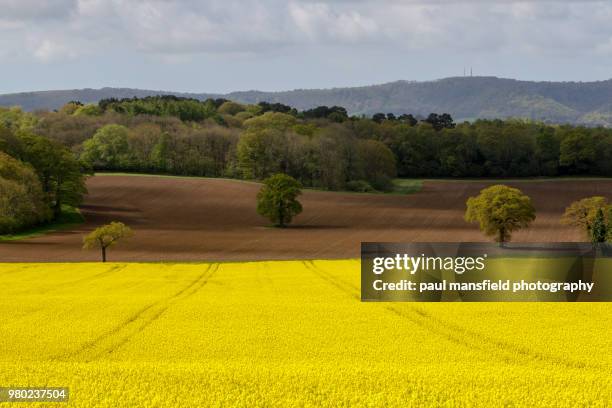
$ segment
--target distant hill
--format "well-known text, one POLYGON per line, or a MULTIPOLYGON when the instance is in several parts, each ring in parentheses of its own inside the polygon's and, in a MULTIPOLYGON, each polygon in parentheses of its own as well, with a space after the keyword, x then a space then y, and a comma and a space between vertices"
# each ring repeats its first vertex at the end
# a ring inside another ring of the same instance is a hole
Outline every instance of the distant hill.
POLYGON ((222 97, 244 103, 256 103, 262 101, 279 102, 293 106, 301 110, 323 105, 343 105, 351 114, 396 113, 411 113, 424 116, 431 112, 450 113, 456 120, 468 120, 478 118, 502 118, 515 117, 532 119, 555 123, 567 123, 612 126, 612 80, 593 82, 537 82, 488 77, 453 77, 434 81, 420 82, 399 81, 378 85, 359 87, 324 89, 301 89, 279 92, 246 91, 229 93, 224 95, 212 94, 182 93, 122 88, 108 88, 35 92, 0 95, 0 106, 22 106, 25 110, 56 109, 72 99, 87 103, 110 97, 116 98, 169 94, 205 99, 211 97, 222 97))
POLYGON ((51 110, 58 109, 66 103, 72 101, 80 101, 84 103, 97 103, 99 100, 113 97, 118 98, 142 97, 169 94, 200 99, 206 99, 208 96, 204 94, 192 94, 155 90, 146 90, 127 88, 107 88, 93 89, 88 88, 84 89, 45 91, 26 92, 22 93, 4 94, 0 95, 0 106, 20 106, 25 110, 29 111, 42 110, 51 110))

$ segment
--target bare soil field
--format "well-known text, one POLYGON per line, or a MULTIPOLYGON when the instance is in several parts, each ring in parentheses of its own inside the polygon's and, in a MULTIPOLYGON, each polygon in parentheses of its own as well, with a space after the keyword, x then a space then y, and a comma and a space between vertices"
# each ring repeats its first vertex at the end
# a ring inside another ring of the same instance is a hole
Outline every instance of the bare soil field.
MULTIPOLYGON (((358 258, 361 241, 428 242, 487 241, 476 226, 463 221, 466 198, 477 194, 482 188, 500 181, 425 181, 421 192, 409 195, 363 194, 305 191, 301 198, 304 210, 289 229, 268 228, 269 223, 256 213, 256 195, 260 186, 255 183, 218 179, 107 175, 100 175, 88 179, 89 193, 81 210, 86 219, 85 223, 72 229, 34 238, 0 243, 0 262, 77 261, 94 261, 99 259, 99 252, 81 250, 82 237, 97 226, 112 221, 121 221, 134 228, 134 237, 109 250, 109 261, 177 261, 358 258)), ((533 198, 537 211, 537 220, 530 229, 516 233, 512 240, 527 242, 560 242, 585 240, 580 231, 559 224, 559 219, 566 206, 575 200, 594 195, 612 196, 612 180, 555 180, 551 181, 512 181, 503 183, 519 188, 533 198)))

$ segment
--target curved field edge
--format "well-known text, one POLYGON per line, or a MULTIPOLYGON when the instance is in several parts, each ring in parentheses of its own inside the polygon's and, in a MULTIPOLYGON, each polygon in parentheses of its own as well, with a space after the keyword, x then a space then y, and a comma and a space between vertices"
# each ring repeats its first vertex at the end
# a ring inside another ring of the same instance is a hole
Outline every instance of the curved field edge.
MULTIPOLYGON (((323 191, 332 193, 355 194, 374 194, 397 195, 406 195, 415 193, 420 191, 424 180, 420 179, 396 178, 392 180, 392 189, 387 192, 360 192, 345 190, 340 190, 336 191, 332 190, 319 189, 314 187, 304 187, 304 190, 319 191, 323 191)), ((143 173, 115 172, 96 172, 94 176, 123 176, 146 177, 152 177, 174 179, 192 179, 215 180, 223 180, 256 185, 261 185, 260 181, 237 179, 233 178, 219 177, 191 176, 186 176, 167 174, 143 173)))
POLYGON ((605 406, 612 398, 612 356, 606 351, 611 349, 612 304, 529 303, 377 304, 359 302, 359 260, 318 260, 176 264, 152 263, 0 264, 0 279, 4 283, 0 311, 5 317, 0 325, 0 384, 71 386, 71 406, 133 407, 157 405, 208 406, 551 406, 605 406))
POLYGON ((71 229, 85 222, 85 219, 78 208, 67 206, 63 206, 62 213, 59 217, 48 223, 32 227, 17 233, 0 235, 0 241, 13 241, 37 237, 47 234, 59 231, 71 229))

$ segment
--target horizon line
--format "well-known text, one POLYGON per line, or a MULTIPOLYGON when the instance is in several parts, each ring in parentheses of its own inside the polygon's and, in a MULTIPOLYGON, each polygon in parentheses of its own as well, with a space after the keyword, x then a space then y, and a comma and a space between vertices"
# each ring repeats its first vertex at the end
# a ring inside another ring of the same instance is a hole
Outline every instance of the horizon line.
POLYGON ((0 93, 0 96, 5 96, 20 95, 36 93, 77 91, 100 91, 105 89, 146 91, 151 92, 160 92, 160 95, 186 94, 193 95, 225 96, 237 93, 255 92, 268 93, 285 93, 299 91, 320 91, 340 89, 354 89, 381 86, 404 82, 412 84, 419 83, 423 84, 436 82, 453 79, 468 80, 482 79, 486 78, 522 82, 539 83, 574 84, 586 84, 606 82, 612 80, 611 78, 600 80, 579 81, 577 80, 555 81, 549 80, 528 80, 505 77, 500 77, 493 75, 480 75, 468 76, 458 75, 427 80, 414 80, 400 79, 384 82, 363 85, 304 88, 295 88, 282 90, 272 91, 257 89, 237 90, 221 93, 217 92, 195 91, 182 91, 132 87, 118 86, 104 86, 96 88, 87 87, 79 88, 73 88, 32 90, 4 93, 0 93))

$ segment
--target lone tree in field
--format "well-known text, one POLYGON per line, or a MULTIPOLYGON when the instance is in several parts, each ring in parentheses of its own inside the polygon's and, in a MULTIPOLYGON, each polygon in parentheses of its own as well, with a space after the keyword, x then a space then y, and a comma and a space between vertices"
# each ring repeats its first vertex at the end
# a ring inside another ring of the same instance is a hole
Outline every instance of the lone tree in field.
POLYGON ((488 236, 495 236, 495 240, 502 245, 511 239, 512 232, 523 228, 527 228, 536 217, 535 210, 529 197, 525 195, 518 189, 502 185, 496 185, 482 190, 478 196, 469 198, 467 202, 467 210, 465 214, 465 220, 469 222, 479 222, 481 231, 488 236))
POLYGON ((102 226, 96 229, 84 238, 84 242, 83 249, 89 249, 100 248, 102 255, 102 262, 106 262, 106 249, 115 244, 122 239, 131 237, 133 234, 132 230, 124 224, 120 222, 111 222, 110 224, 102 226))
POLYGON ((276 227, 284 227, 292 221, 293 217, 302 212, 302 206, 297 198, 301 193, 301 186, 299 182, 290 176, 283 174, 276 174, 264 180, 264 184, 259 192, 257 196, 257 212, 261 215, 268 218, 276 227))
POLYGON ((561 223, 581 228, 592 241, 593 237, 593 229, 595 220, 600 210, 602 211, 602 215, 605 215, 605 212, 610 212, 612 208, 608 203, 605 197, 599 196, 594 196, 592 197, 586 198, 573 202, 570 206, 566 208, 565 212, 561 219, 561 223))

